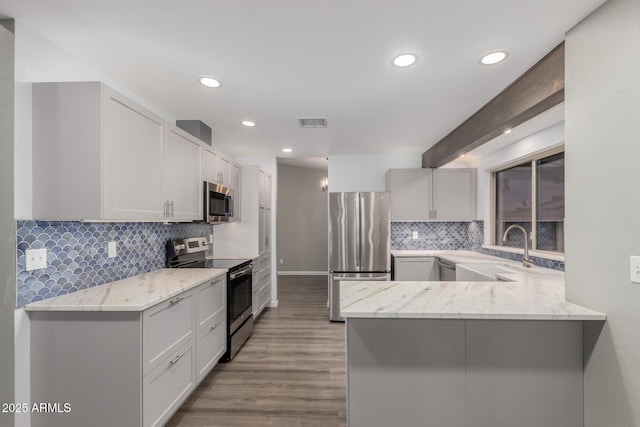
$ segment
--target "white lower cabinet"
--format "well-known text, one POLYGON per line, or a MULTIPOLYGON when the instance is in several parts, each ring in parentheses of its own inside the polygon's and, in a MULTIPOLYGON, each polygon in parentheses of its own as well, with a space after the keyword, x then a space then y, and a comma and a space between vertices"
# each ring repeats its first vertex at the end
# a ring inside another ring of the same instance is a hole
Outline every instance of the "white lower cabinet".
POLYGON ((35 402, 70 402, 73 411, 53 417, 49 414, 32 414, 31 427, 60 427, 90 425, 94 427, 131 426, 162 426, 169 420, 194 389, 216 365, 219 359, 226 351, 226 275, 221 275, 159 303, 143 311, 30 311, 31 379, 31 400, 35 402))
POLYGON ((174 353, 143 378, 143 426, 148 427, 163 426, 194 389, 196 385, 194 343, 191 341, 174 353))
POLYGON ((206 376, 215 366, 220 358, 226 351, 226 311, 223 311, 213 318, 198 331, 196 348, 197 350, 196 359, 197 383, 201 382, 206 376))
POLYGON ((145 375, 164 361, 170 354, 193 338, 194 332, 194 294, 190 291, 182 294, 148 309, 143 312, 143 356, 144 364, 143 371, 145 375))
POLYGON ((143 393, 143 427, 162 426, 175 412, 188 396, 215 366, 226 350, 226 280, 224 275, 144 311, 143 316, 143 354, 144 366, 143 393))
POLYGON ((254 269, 253 282, 253 294, 252 296, 253 314, 255 320, 269 304, 271 300, 271 256, 270 252, 265 252, 258 258, 257 274, 254 269))

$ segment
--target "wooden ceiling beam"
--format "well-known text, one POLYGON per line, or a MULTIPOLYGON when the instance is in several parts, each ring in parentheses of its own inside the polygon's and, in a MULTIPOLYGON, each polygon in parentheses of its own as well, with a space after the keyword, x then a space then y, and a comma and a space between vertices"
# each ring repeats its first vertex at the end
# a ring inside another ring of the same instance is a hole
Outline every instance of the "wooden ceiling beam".
POLYGON ((564 101, 564 41, 479 110, 441 140, 422 154, 422 168, 437 168, 453 160, 502 134, 508 129, 514 128, 552 107, 564 101))

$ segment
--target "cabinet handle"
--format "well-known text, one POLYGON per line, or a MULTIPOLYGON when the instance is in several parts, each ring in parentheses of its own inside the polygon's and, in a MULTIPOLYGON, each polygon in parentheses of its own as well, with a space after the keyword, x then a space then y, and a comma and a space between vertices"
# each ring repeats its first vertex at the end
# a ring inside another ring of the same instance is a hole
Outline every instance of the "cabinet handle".
POLYGON ((222 173, 218 173, 217 176, 217 181, 219 184, 223 184, 223 175, 222 173))
POLYGON ((220 324, 216 323, 212 325, 210 329, 211 330, 213 330, 220 324))
POLYGON ((168 201, 165 201, 164 205, 164 209, 163 213, 165 218, 168 218, 168 201))
POLYGON ((170 215, 173 219, 174 215, 174 201, 171 201, 170 204, 170 215))
POLYGON ((184 354, 181 354, 177 356, 172 360, 170 362, 170 366, 171 366, 178 362, 178 360, 186 353, 182 353, 184 354))
POLYGON ((433 219, 437 219, 437 212, 435 209, 433 212, 433 219))
POLYGON ((181 296, 174 298, 169 301, 171 305, 176 303, 182 300, 183 299, 185 298, 181 296))

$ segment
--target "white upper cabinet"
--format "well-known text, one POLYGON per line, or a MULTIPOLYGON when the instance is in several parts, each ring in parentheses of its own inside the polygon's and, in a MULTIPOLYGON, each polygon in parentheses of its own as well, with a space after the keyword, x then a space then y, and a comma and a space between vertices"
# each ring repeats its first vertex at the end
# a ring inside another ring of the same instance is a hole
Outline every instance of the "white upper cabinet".
POLYGON ((163 155, 166 126, 164 120, 99 82, 75 83, 37 83, 33 85, 33 211, 35 219, 66 220, 163 220, 165 213, 164 194, 163 155))
POLYGON ((215 182, 222 185, 226 187, 230 187, 230 169, 231 161, 223 155, 218 155, 217 164, 217 171, 216 178, 217 178, 215 182))
POLYGON ((263 170, 259 170, 259 207, 261 208, 265 208, 266 206, 265 188, 266 186, 266 174, 263 170))
POLYGON ((434 207, 432 215, 434 220, 461 221, 476 220, 476 169, 433 169, 433 203, 434 207))
POLYGON ((387 172, 387 189, 391 194, 391 221, 471 221, 476 219, 476 169, 434 169, 422 168, 420 169, 392 169, 387 172))
POLYGON ((235 163, 231 163, 230 168, 230 182, 229 186, 236 192, 236 197, 238 197, 238 194, 241 189, 241 166, 235 163))
POLYGON ((268 210, 272 208, 271 204, 272 194, 271 195, 272 187, 272 177, 270 174, 266 174, 265 177, 264 190, 265 206, 268 210))
POLYGON ((391 221, 423 221, 428 220, 432 209, 431 202, 431 198, 428 193, 431 186, 432 175, 430 169, 392 169, 387 174, 387 189, 391 194, 391 221))
POLYGON ((218 154, 210 147, 205 144, 202 144, 202 181, 206 181, 212 183, 218 183, 217 170, 217 166, 218 154))
POLYGON ((179 221, 200 220, 202 216, 202 182, 206 181, 239 186, 240 177, 229 158, 205 145, 202 141, 173 125, 168 124, 162 118, 99 82, 67 82, 63 83, 33 83, 33 214, 35 219, 62 220, 118 220, 179 221))
POLYGON ((271 175, 267 173, 260 169, 259 174, 259 207, 271 209, 271 175))
POLYGON ((165 155, 165 175, 166 183, 167 217, 171 220, 202 220, 202 197, 201 162, 201 142, 190 134, 172 125, 168 125, 165 155))
POLYGON ((116 220, 179 221, 198 220, 202 218, 202 176, 211 157, 202 155, 201 141, 173 125, 169 125, 162 118, 99 82, 68 82, 62 83, 33 83, 33 214, 35 219, 62 220, 116 220))
POLYGON ((103 201, 102 218, 125 219, 161 219, 164 213, 162 177, 164 120, 129 100, 106 86, 102 85, 102 150, 103 160, 102 165, 103 201))

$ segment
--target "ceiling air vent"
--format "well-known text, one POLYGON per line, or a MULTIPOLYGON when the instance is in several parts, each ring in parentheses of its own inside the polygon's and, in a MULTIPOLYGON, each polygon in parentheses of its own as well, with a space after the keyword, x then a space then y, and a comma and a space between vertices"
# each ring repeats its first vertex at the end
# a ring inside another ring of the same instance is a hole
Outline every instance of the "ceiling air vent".
POLYGON ((302 118, 298 120, 301 128, 326 128, 327 126, 327 120, 323 118, 302 118))

